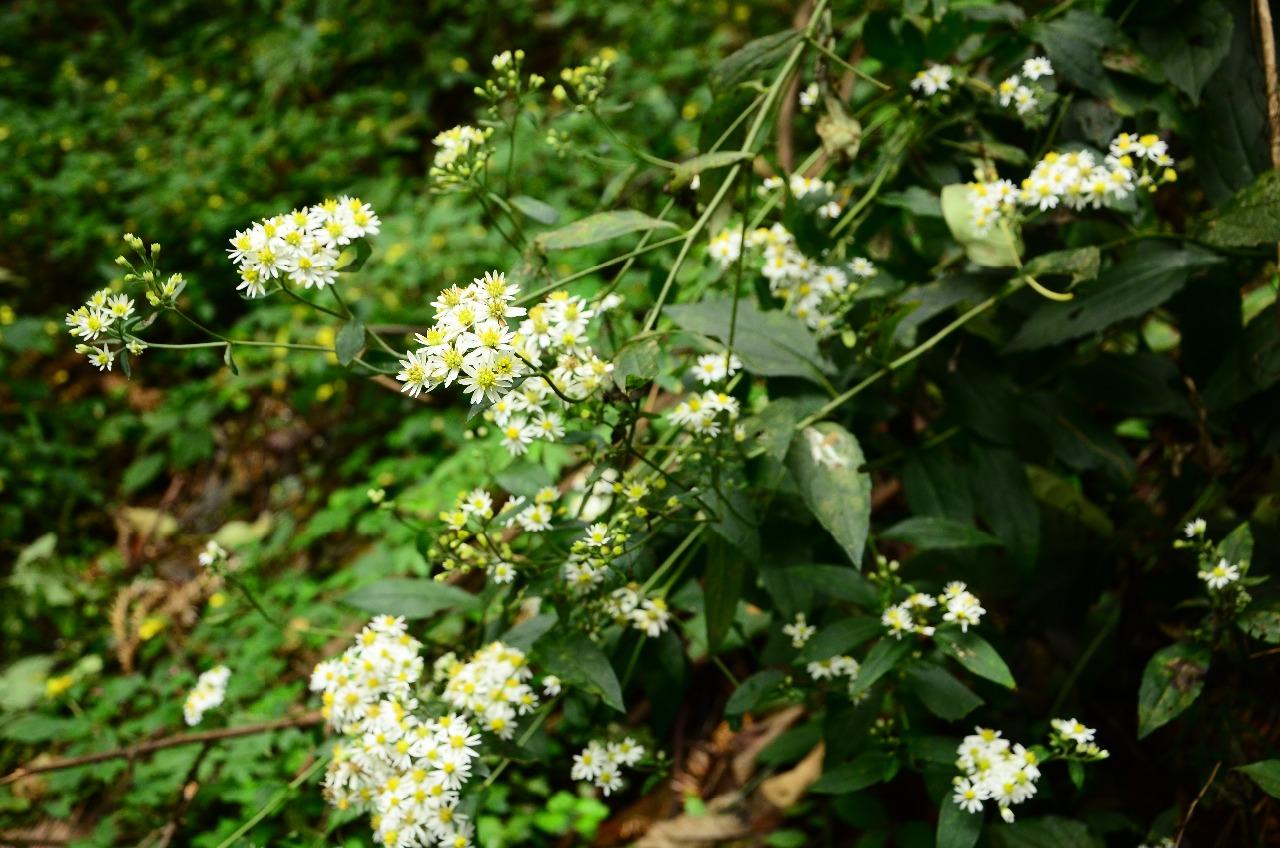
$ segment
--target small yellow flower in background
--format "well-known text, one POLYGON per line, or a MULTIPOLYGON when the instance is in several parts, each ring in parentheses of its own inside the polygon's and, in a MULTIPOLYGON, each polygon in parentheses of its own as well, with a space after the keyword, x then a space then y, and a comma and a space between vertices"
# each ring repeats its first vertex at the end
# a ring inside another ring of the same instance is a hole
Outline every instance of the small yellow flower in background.
POLYGON ((141 640, 146 641, 152 639, 166 628, 167 623, 164 618, 157 616, 151 616, 144 620, 139 629, 138 635, 141 640))
POLYGON ((208 603, 211 608, 218 609, 224 606, 227 600, 225 593, 219 592, 210 596, 208 603))
POLYGON ((51 699, 56 698, 65 693, 72 685, 75 679, 70 675, 63 675, 56 677, 51 677, 46 680, 45 689, 46 697, 51 699))
POLYGON ((468 60, 462 57, 455 57, 451 63, 451 68, 457 73, 466 73, 470 68, 468 60))

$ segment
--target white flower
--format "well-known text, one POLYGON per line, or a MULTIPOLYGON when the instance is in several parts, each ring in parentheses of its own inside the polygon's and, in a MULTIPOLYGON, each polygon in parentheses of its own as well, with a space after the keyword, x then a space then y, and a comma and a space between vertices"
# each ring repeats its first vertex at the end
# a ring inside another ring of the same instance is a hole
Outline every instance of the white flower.
POLYGON ((1022 67, 1022 72, 1028 79, 1037 80, 1043 77, 1055 75, 1048 57, 1034 57, 1026 60, 1022 67))
POLYGON ((743 363, 735 354, 727 353, 712 353, 699 356, 693 372, 695 377, 705 386, 720 381, 735 374, 743 367, 743 363))
POLYGON ((1187 523, 1184 529, 1185 535, 1189 538, 1193 538, 1197 536, 1203 536, 1207 528, 1207 522, 1202 518, 1197 518, 1187 523))
POLYGON ((929 68, 919 71, 909 85, 914 90, 923 92, 926 96, 932 96, 939 91, 950 91, 949 84, 953 76, 953 69, 948 65, 935 65, 929 68))
POLYGON ((798 649, 803 647, 816 631, 815 627, 807 623, 804 613, 798 613, 794 622, 783 626, 782 630, 784 634, 790 637, 792 646, 798 649))
POLYGON ((807 111, 816 105, 819 95, 819 89, 816 82, 812 82, 804 89, 799 93, 798 100, 803 111, 807 111))
POLYGON ((835 449, 835 435, 825 436, 815 428, 805 428, 804 434, 809 445, 812 460, 817 464, 826 468, 843 468, 848 466, 849 459, 835 449))
POLYGON ((556 675, 545 675, 542 680, 543 690, 545 697, 553 697, 559 695, 562 689, 562 682, 556 675))
POLYGON ((1223 558, 1213 568, 1200 571, 1198 576, 1207 583, 1208 587, 1213 590, 1220 590, 1240 578, 1240 570, 1238 565, 1229 563, 1227 559, 1223 558))
POLYGON ((201 674, 195 687, 186 699, 183 709, 185 722, 191 727, 200 723, 206 710, 219 706, 224 701, 226 689, 231 673, 227 667, 221 665, 201 674))
POLYGON ((209 567, 216 563, 225 562, 228 557, 228 552, 214 540, 210 540, 206 545, 205 549, 198 555, 198 561, 201 566, 209 567))

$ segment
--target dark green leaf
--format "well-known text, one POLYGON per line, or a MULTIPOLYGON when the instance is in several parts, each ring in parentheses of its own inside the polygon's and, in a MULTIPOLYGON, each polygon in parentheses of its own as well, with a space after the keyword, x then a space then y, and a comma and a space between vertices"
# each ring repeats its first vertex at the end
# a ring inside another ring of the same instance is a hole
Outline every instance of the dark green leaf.
POLYGON ((1230 14, 1217 0, 1203 0, 1191 6, 1180 5, 1177 13, 1160 17, 1158 25, 1145 27, 1139 35, 1139 40, 1145 52, 1158 62, 1170 82, 1189 96, 1193 103, 1199 103, 1201 92, 1230 50, 1233 22, 1230 14))
POLYGON ((1070 276, 1072 285, 1083 281, 1095 279, 1099 272, 1101 257, 1099 249, 1093 246, 1041 254, 1029 260, 1023 270, 1026 275, 1039 279, 1043 276, 1056 275, 1070 276))
POLYGON ((131 493, 142 490, 164 471, 166 464, 166 458, 164 454, 148 454, 140 457, 131 463, 126 469, 121 479, 120 488, 123 493, 131 493))
POLYGON ((1152 250, 1126 261, 1104 273, 1092 285, 1078 293, 1075 300, 1068 302, 1044 301, 1005 348, 1010 351, 1042 348, 1095 333, 1119 321, 1139 316, 1158 306, 1184 286, 1191 271, 1223 262, 1222 257, 1198 248, 1152 250))
POLYGON ((771 564, 760 567, 760 576, 765 587, 776 603, 779 614, 789 619, 801 611, 807 614, 813 609, 815 597, 824 601, 837 600, 850 601, 866 608, 879 607, 879 599, 876 590, 863 575, 851 566, 811 565, 780 566, 771 564))
POLYGON ((589 245, 609 240, 627 234, 658 229, 678 229, 674 223, 655 218, 634 210, 622 210, 597 213, 554 230, 539 234, 534 240, 543 251, 561 250, 589 245))
POLYGON ((1008 667, 993 646, 980 636, 973 632, 966 633, 954 628, 944 627, 936 630, 933 639, 942 651, 973 673, 1011 689, 1016 688, 1016 684, 1008 667))
POLYGON ((1262 174, 1251 184, 1240 190, 1224 205, 1206 217, 1201 223, 1198 233, 1201 239, 1210 244, 1223 247, 1251 246, 1280 241, 1280 170, 1272 170, 1262 174))
POLYGON ((535 651, 544 668, 568 683, 598 694, 605 704, 620 712, 625 712, 621 686, 612 666, 601 650, 584 632, 571 632, 566 635, 559 633, 559 638, 538 640, 535 651))
POLYGON ((1085 780, 1085 770, 1082 762, 1078 760, 1069 760, 1067 764, 1069 777, 1072 783, 1078 790, 1083 788, 1085 780))
POLYGON ((785 673, 776 669, 767 669, 753 675, 742 682, 730 697, 724 709, 725 714, 729 716, 739 716, 755 708, 766 695, 780 684, 786 677, 785 673))
POLYGON ((712 536, 707 545, 708 561, 704 592, 708 651, 713 654, 727 635, 737 614, 738 604, 742 594, 744 565, 742 556, 730 546, 729 542, 718 536, 712 536))
POLYGON ((625 391, 628 387, 630 377, 637 377, 632 383, 636 385, 643 385, 659 376, 659 367, 663 354, 663 349, 659 337, 654 334, 630 339, 613 357, 614 368, 613 378, 617 386, 625 391))
POLYGON ((735 325, 732 300, 703 300, 697 303, 667 307, 663 313, 683 329, 717 339, 728 346, 732 327, 733 349, 742 359, 747 369, 762 376, 798 376, 822 384, 821 374, 833 372, 833 367, 820 353, 812 331, 798 318, 776 311, 762 312, 753 300, 741 300, 738 304, 735 325))
POLYGON ((550 226, 556 224, 559 219, 559 213, 555 208, 544 202, 528 196, 519 195, 509 199, 510 204, 527 217, 539 223, 550 226))
POLYGON ((559 618, 554 614, 541 614, 530 618, 513 626, 500 636, 498 640, 511 647, 528 652, 538 640, 556 626, 559 618))
POLYGON ((1192 643, 1178 643, 1158 651, 1147 664, 1141 682, 1138 707, 1138 738, 1141 739, 1178 716, 1196 700, 1204 686, 1204 678, 1209 668, 1210 654, 1206 648, 1192 643))
POLYGON ((860 755, 851 762, 843 763, 825 771, 813 785, 811 791, 818 794, 834 794, 841 795, 855 792, 885 780, 894 760, 891 754, 881 751, 869 751, 860 755))
POLYGON ((341 603, 372 613, 384 615, 402 616, 410 620, 427 618, 443 611, 452 609, 467 610, 479 609, 480 599, 459 588, 433 579, 402 579, 388 578, 361 587, 339 599, 341 603))
POLYGON ((869 528, 871 483, 869 475, 858 470, 865 462, 857 439, 836 423, 820 422, 798 433, 788 454, 787 466, 796 481, 804 503, 841 546, 855 566, 860 564, 869 528))
POLYGON ((859 616, 840 620, 819 630, 807 643, 796 658, 795 663, 805 663, 822 660, 844 654, 885 631, 878 618, 867 616, 859 616))
POLYGON ((1252 561, 1254 543, 1249 523, 1245 522, 1237 527, 1218 544, 1218 556, 1226 559, 1232 564, 1246 564, 1252 561))
POLYGON ((723 91, 739 84, 756 78, 769 69, 781 62, 802 34, 795 30, 787 30, 750 41, 734 53, 719 62, 711 72, 710 81, 713 88, 723 91))
POLYGON ((1280 798, 1280 760, 1273 759, 1256 762, 1245 766, 1237 767, 1237 770, 1243 772, 1255 781, 1259 787, 1272 797, 1280 798))
POLYGON ((1040 546, 1040 515, 1035 503, 1027 476, 1015 452, 1008 449, 975 445, 972 481, 977 497, 980 513, 997 537, 1002 540, 1015 563, 1028 570, 1034 566, 1040 546))
POLYGON ((991 829, 992 848, 1102 848, 1103 842, 1091 832, 1085 823, 1053 816, 1019 821, 1013 824, 991 829))
POLYGON ((363 349, 365 341, 365 326, 357 319, 353 318, 344 324, 337 335, 335 345, 335 353, 341 365, 347 366, 359 355, 363 349))
POLYGON ((905 675, 906 683, 929 711, 946 720, 953 721, 960 719, 985 702, 941 666, 931 663, 922 663, 908 669, 905 675))
POLYGON ((1043 46, 1057 73, 1072 84, 1101 96, 1109 95, 1111 89, 1102 61, 1104 51, 1119 46, 1124 40, 1115 22, 1079 9, 1071 9, 1065 14, 1047 23, 1033 23, 1028 35, 1043 46))
POLYGON ((912 646, 911 642, 887 638, 883 638, 871 648, 862 664, 858 676, 848 690, 851 698, 867 690, 896 666, 898 662, 910 653, 912 646))
POLYGON ((900 540, 922 549, 948 549, 972 547, 997 546, 1001 545, 1001 541, 968 524, 934 516, 917 516, 900 522, 882 532, 883 536, 900 540))
POLYGON ((961 184, 943 186, 941 193, 941 204, 944 217, 953 237, 965 250, 970 260, 978 265, 986 267, 1016 267, 1024 250, 1020 234, 1008 228, 1003 221, 994 223, 983 233, 979 233, 971 220, 969 194, 969 186, 961 184))
POLYGON ((371 245, 365 239, 361 238, 352 243, 350 247, 344 250, 340 256, 336 267, 340 273, 353 273, 360 270, 365 264, 372 253, 371 245))
POLYGON ((1244 613, 1238 621, 1239 627, 1251 637, 1273 644, 1280 644, 1280 611, 1272 610, 1258 610, 1244 613))
POLYGON ((224 364, 231 370, 233 374, 238 376, 239 372, 234 359, 233 352, 233 346, 229 343, 224 350, 224 364))
POLYGON ((936 840, 936 848, 974 848, 982 831, 983 819, 982 813, 969 813, 961 809, 948 794, 940 802, 936 840))

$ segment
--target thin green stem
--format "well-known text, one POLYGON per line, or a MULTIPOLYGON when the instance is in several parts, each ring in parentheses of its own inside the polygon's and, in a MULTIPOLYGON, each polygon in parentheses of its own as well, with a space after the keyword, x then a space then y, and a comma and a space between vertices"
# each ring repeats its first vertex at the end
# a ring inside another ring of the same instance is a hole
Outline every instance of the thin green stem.
POLYGON ((846 61, 823 45, 818 39, 810 37, 807 42, 825 56, 850 72, 878 87, 883 91, 890 91, 891 87, 846 61))
POLYGON ((686 536, 676 548, 643 585, 641 592, 646 595, 653 586, 666 571, 673 566, 678 559, 684 554, 686 550, 698 540, 706 528, 707 524, 701 524, 686 536))
POLYGON ((252 817, 226 839, 217 846, 217 848, 229 848, 278 807, 315 773, 327 764, 330 758, 328 754, 318 758, 286 787, 280 790, 252 817))
MULTIPOLYGON (((348 317, 334 311, 318 304, 299 295, 291 289, 281 283, 280 290, 293 299, 311 308, 338 318, 348 317)), ((336 291, 336 284, 332 288, 336 291)))

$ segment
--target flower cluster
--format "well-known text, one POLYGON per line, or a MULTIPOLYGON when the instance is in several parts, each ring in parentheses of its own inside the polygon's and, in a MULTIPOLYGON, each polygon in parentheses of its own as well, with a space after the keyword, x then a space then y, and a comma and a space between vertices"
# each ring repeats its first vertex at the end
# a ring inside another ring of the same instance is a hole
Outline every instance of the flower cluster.
POLYGON ((797 649, 802 648, 815 633, 817 629, 812 625, 807 623, 805 613, 798 613, 794 622, 783 626, 782 631, 786 636, 790 637, 792 646, 797 649))
POLYGON ((440 133, 432 140, 437 149, 428 176, 435 188, 442 191, 459 190, 483 171, 492 156, 492 151, 489 141, 493 132, 492 128, 480 129, 472 126, 460 125, 440 133))
POLYGON ((1036 794, 1036 781, 1040 778, 1039 759, 1035 751, 1002 738, 999 731, 978 727, 973 735, 966 736, 957 750, 957 766, 964 774, 955 778, 953 801, 966 812, 975 813, 982 811, 985 802, 995 802, 1005 822, 1014 822, 1014 815, 1011 808, 1036 794))
POLYGON ((460 792, 471 775, 481 740, 464 719, 455 714, 424 720, 413 714, 418 705, 414 692, 424 670, 420 643, 408 635, 402 618, 383 616, 372 621, 342 657, 317 664, 311 678, 311 690, 323 692, 324 712, 329 725, 346 736, 335 747, 325 781, 325 796, 336 808, 368 812, 379 844, 401 848, 438 845, 450 848, 470 848, 472 826, 458 810, 460 792))
POLYGON ((1194 547, 1198 549, 1199 567, 1197 575, 1200 580, 1204 581, 1210 593, 1221 598, 1247 598, 1247 594, 1238 597, 1232 587, 1248 575, 1249 565, 1248 559, 1234 563, 1227 557, 1222 555, 1212 541, 1207 538, 1207 522, 1202 518, 1196 518, 1183 527, 1187 540, 1176 540, 1173 547, 1194 547))
MULTIPOLYGON (((517 98, 526 90, 522 75, 522 66, 526 55, 524 50, 518 49, 514 51, 507 50, 493 56, 491 60, 494 76, 486 80, 483 86, 475 89, 475 93, 490 102, 490 117, 500 117, 495 106, 509 94, 515 94, 517 98)), ((527 91, 537 91, 545 82, 545 78, 535 73, 528 77, 527 91)))
POLYGON ((826 659, 808 663, 805 670, 815 680, 847 678, 850 688, 857 679, 861 669, 860 663, 848 655, 838 655, 826 659))
POLYGON ((527 682, 533 675, 523 652, 499 642, 494 642, 481 650, 467 664, 457 663, 449 670, 449 677, 442 694, 443 700, 451 706, 475 717, 484 729, 503 739, 511 739, 517 727, 517 715, 527 715, 539 705, 539 698, 527 682))
POLYGON ((985 612, 978 598, 968 591, 964 582, 954 581, 946 586, 942 594, 935 596, 923 593, 914 593, 905 600, 884 610, 881 621, 891 635, 900 640, 905 634, 914 633, 930 637, 941 624, 954 624, 966 633, 969 626, 978 624, 985 612), (942 612, 941 620, 938 625, 927 624, 928 617, 934 608, 942 612))
POLYGON ((124 293, 113 294, 109 288, 98 291, 83 305, 65 316, 65 322, 72 336, 87 341, 96 341, 102 336, 102 343, 95 345, 81 343, 75 347, 76 352, 85 356, 101 370, 111 370, 118 351, 109 344, 108 340, 123 343, 131 353, 139 354, 147 347, 139 340, 125 335, 125 323, 135 314, 135 300, 124 293))
MULTIPOLYGON (((695 393, 679 404, 668 415, 668 419, 675 425, 695 435, 714 439, 721 431, 723 422, 733 425, 739 416, 740 406, 736 399, 722 392, 709 390, 700 394, 695 393), (720 417, 723 412, 724 418, 720 417)), ((745 435, 735 426, 734 433, 736 438, 745 435)))
POLYGON ((1050 742, 1055 748, 1062 749, 1078 758, 1093 759, 1103 759, 1109 756, 1108 752, 1100 748, 1093 740, 1097 732, 1073 718, 1069 719, 1053 719, 1050 723, 1054 734, 1050 742))
POLYGON ((201 674, 194 689, 190 692, 183 706, 184 719, 187 725, 194 726, 200 723, 206 711, 220 705, 224 700, 227 686, 231 673, 227 667, 220 665, 201 674))
POLYGON ((1013 107, 1019 115, 1026 115, 1033 111, 1039 102, 1039 97, 1043 95, 1043 89, 1035 82, 1044 77, 1054 76, 1054 72, 1048 59, 1044 57, 1036 57, 1025 60, 1021 75, 1012 75, 1000 83, 995 96, 1002 107, 1013 107), (1033 84, 1029 86, 1023 82, 1024 78, 1033 84))
MULTIPOLYGON (((836 193, 836 186, 834 182, 804 176, 798 173, 791 175, 785 182, 781 177, 773 176, 765 178, 758 190, 761 195, 767 195, 780 189, 785 185, 793 197, 800 199, 813 195, 817 195, 823 198, 833 198, 836 193)), ((840 202, 833 199, 820 205, 817 210, 818 217, 829 219, 838 217, 842 208, 840 202)))
POLYGON ((380 230, 380 221, 369 205, 356 198, 343 196, 300 210, 254 222, 248 230, 238 231, 231 240, 230 258, 236 265, 242 281, 236 288, 251 298, 266 296, 266 285, 273 280, 288 281, 306 288, 322 288, 335 282, 342 249, 357 239, 377 234, 380 230))
POLYGON ((953 69, 948 65, 936 65, 918 71, 910 84, 913 91, 920 92, 927 96, 931 97, 941 91, 949 91, 951 81, 953 77, 953 69))
POLYGON ((595 104, 603 91, 606 81, 606 74, 613 62, 613 50, 606 49, 601 51, 599 55, 593 57, 587 65, 563 69, 560 75, 563 85, 556 85, 552 94, 559 100, 567 100, 570 93, 582 106, 589 107, 595 104))
POLYGON ((1095 154, 1087 150, 1049 153, 1037 163, 1020 187, 1006 179, 976 182, 969 185, 970 219, 977 233, 986 233, 993 224, 1005 219, 1017 220, 1020 214, 1052 209, 1061 204, 1071 209, 1100 208, 1124 200, 1140 186, 1154 191, 1158 183, 1175 181, 1174 160, 1168 155, 1166 143, 1153 135, 1138 136, 1121 132, 1110 145, 1109 152, 1100 165, 1095 154))
POLYGON ((646 751, 644 747, 636 743, 634 739, 628 737, 619 742, 611 742, 606 744, 596 740, 591 740, 581 753, 574 755, 570 779, 582 781, 591 781, 597 787, 603 790, 606 796, 623 787, 621 772, 623 767, 634 767, 644 758, 646 751))
POLYGON ((606 610, 618 624, 631 627, 651 637, 656 637, 666 630, 671 616, 667 603, 663 598, 647 598, 640 586, 634 582, 613 591, 606 602, 606 610))
POLYGON ((432 305, 435 310, 434 326, 425 334, 416 334, 420 347, 400 362, 402 369, 396 378, 405 384, 401 389, 413 396, 458 381, 474 403, 496 400, 511 389, 514 380, 525 374, 507 319, 523 316, 526 310, 511 303, 519 292, 518 285, 508 283, 502 272, 489 272, 466 287, 453 286, 442 291, 432 305))
POLYGON ((230 554, 215 540, 210 540, 198 556, 198 561, 201 566, 207 568, 226 564, 230 554))
POLYGON ((722 381, 732 376, 742 369, 743 363, 737 356, 731 353, 712 353, 700 355, 692 372, 694 377, 705 386, 722 381))
POLYGON ((744 246, 748 249, 760 248, 760 270, 769 282, 771 292, 784 302, 784 310, 801 319, 822 338, 837 333, 860 285, 858 281, 868 279, 876 273, 875 266, 867 259, 858 257, 840 265, 823 265, 805 255, 797 248, 794 236, 779 223, 769 228, 760 228, 748 234, 744 240, 739 229, 727 228, 713 238, 709 246, 709 254, 725 269, 738 260, 744 246))

